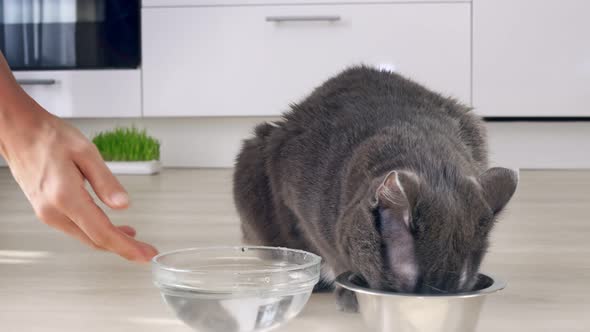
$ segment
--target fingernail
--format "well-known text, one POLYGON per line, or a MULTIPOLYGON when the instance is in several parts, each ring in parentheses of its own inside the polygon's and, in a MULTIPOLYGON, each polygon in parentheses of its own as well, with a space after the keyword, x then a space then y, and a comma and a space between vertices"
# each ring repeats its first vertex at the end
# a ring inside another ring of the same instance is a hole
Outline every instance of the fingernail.
POLYGON ((129 198, 127 194, 123 192, 116 192, 118 193, 114 193, 111 197, 111 203, 117 206, 125 206, 129 204, 129 198))
POLYGON ((155 256, 158 254, 158 250, 151 246, 146 244, 142 244, 142 251, 146 259, 150 260, 155 256))

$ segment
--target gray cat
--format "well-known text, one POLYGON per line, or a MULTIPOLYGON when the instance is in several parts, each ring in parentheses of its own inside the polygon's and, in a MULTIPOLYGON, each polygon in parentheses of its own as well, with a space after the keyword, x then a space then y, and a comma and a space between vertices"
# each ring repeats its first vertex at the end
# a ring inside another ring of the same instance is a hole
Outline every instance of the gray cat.
MULTIPOLYGON (((485 132, 481 122, 468 108, 451 99, 445 98, 399 75, 366 67, 353 67, 330 79, 284 115, 282 120, 274 124, 261 124, 255 130, 255 137, 245 141, 237 162, 234 178, 234 199, 241 218, 244 237, 247 243, 296 248, 313 252, 323 257, 321 287, 330 287, 336 275, 346 271, 358 272, 371 288, 423 293, 467 291, 475 285, 480 264, 488 246, 488 237, 497 216, 515 192, 518 179, 517 172, 503 168, 488 168, 485 132)), ((340 289, 340 303, 346 310, 355 300, 340 289)))

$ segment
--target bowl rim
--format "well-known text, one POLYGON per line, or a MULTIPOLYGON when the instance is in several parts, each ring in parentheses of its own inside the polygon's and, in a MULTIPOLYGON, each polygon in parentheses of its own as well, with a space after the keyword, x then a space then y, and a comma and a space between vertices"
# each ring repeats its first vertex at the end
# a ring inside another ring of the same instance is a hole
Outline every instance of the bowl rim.
POLYGON ((259 246, 241 245, 243 246, 220 246, 194 247, 174 250, 161 253, 153 257, 151 261, 153 266, 158 269, 175 273, 191 273, 202 274, 236 272, 234 271, 227 271, 221 270, 212 272, 212 271, 205 269, 184 269, 172 267, 161 262, 161 260, 165 257, 177 254, 192 252, 226 250, 235 251, 254 250, 268 250, 286 252, 305 254, 311 258, 311 261, 306 263, 288 267, 284 267, 260 269, 248 269, 239 271, 240 274, 259 273, 277 273, 288 272, 306 269, 321 263, 322 258, 314 253, 302 250, 283 247, 259 246))
POLYGON ((492 279, 492 284, 485 288, 476 291, 448 294, 423 294, 396 292, 391 292, 380 290, 375 290, 355 284, 350 279, 357 274, 349 271, 341 274, 336 279, 336 283, 340 286, 351 291, 368 295, 373 295, 385 297, 401 297, 424 298, 440 298, 444 299, 457 298, 467 298, 483 296, 498 292, 504 289, 507 285, 505 281, 498 279, 491 275, 482 273, 477 274, 492 279))

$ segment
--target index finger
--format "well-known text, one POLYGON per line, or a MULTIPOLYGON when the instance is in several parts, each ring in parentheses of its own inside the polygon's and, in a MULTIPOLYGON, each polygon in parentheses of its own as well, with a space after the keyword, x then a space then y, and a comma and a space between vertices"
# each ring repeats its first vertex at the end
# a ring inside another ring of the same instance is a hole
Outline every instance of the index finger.
POLYGON ((104 212, 95 203, 90 195, 84 190, 83 195, 76 195, 63 212, 98 246, 115 253, 129 260, 138 261, 148 261, 157 254, 157 250, 148 244, 138 241, 133 238, 128 236, 112 224, 104 212))

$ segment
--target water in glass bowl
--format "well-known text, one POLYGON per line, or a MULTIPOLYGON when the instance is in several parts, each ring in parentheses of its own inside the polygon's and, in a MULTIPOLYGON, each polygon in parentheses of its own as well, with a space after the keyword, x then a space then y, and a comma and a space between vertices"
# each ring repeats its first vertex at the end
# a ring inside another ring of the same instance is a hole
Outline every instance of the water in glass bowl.
POLYGON ((196 331, 211 332, 242 332, 267 331, 296 316, 306 303, 310 295, 311 290, 298 293, 279 293, 252 295, 240 297, 225 293, 198 292, 180 289, 169 289, 162 294, 164 298, 180 319, 196 331))

